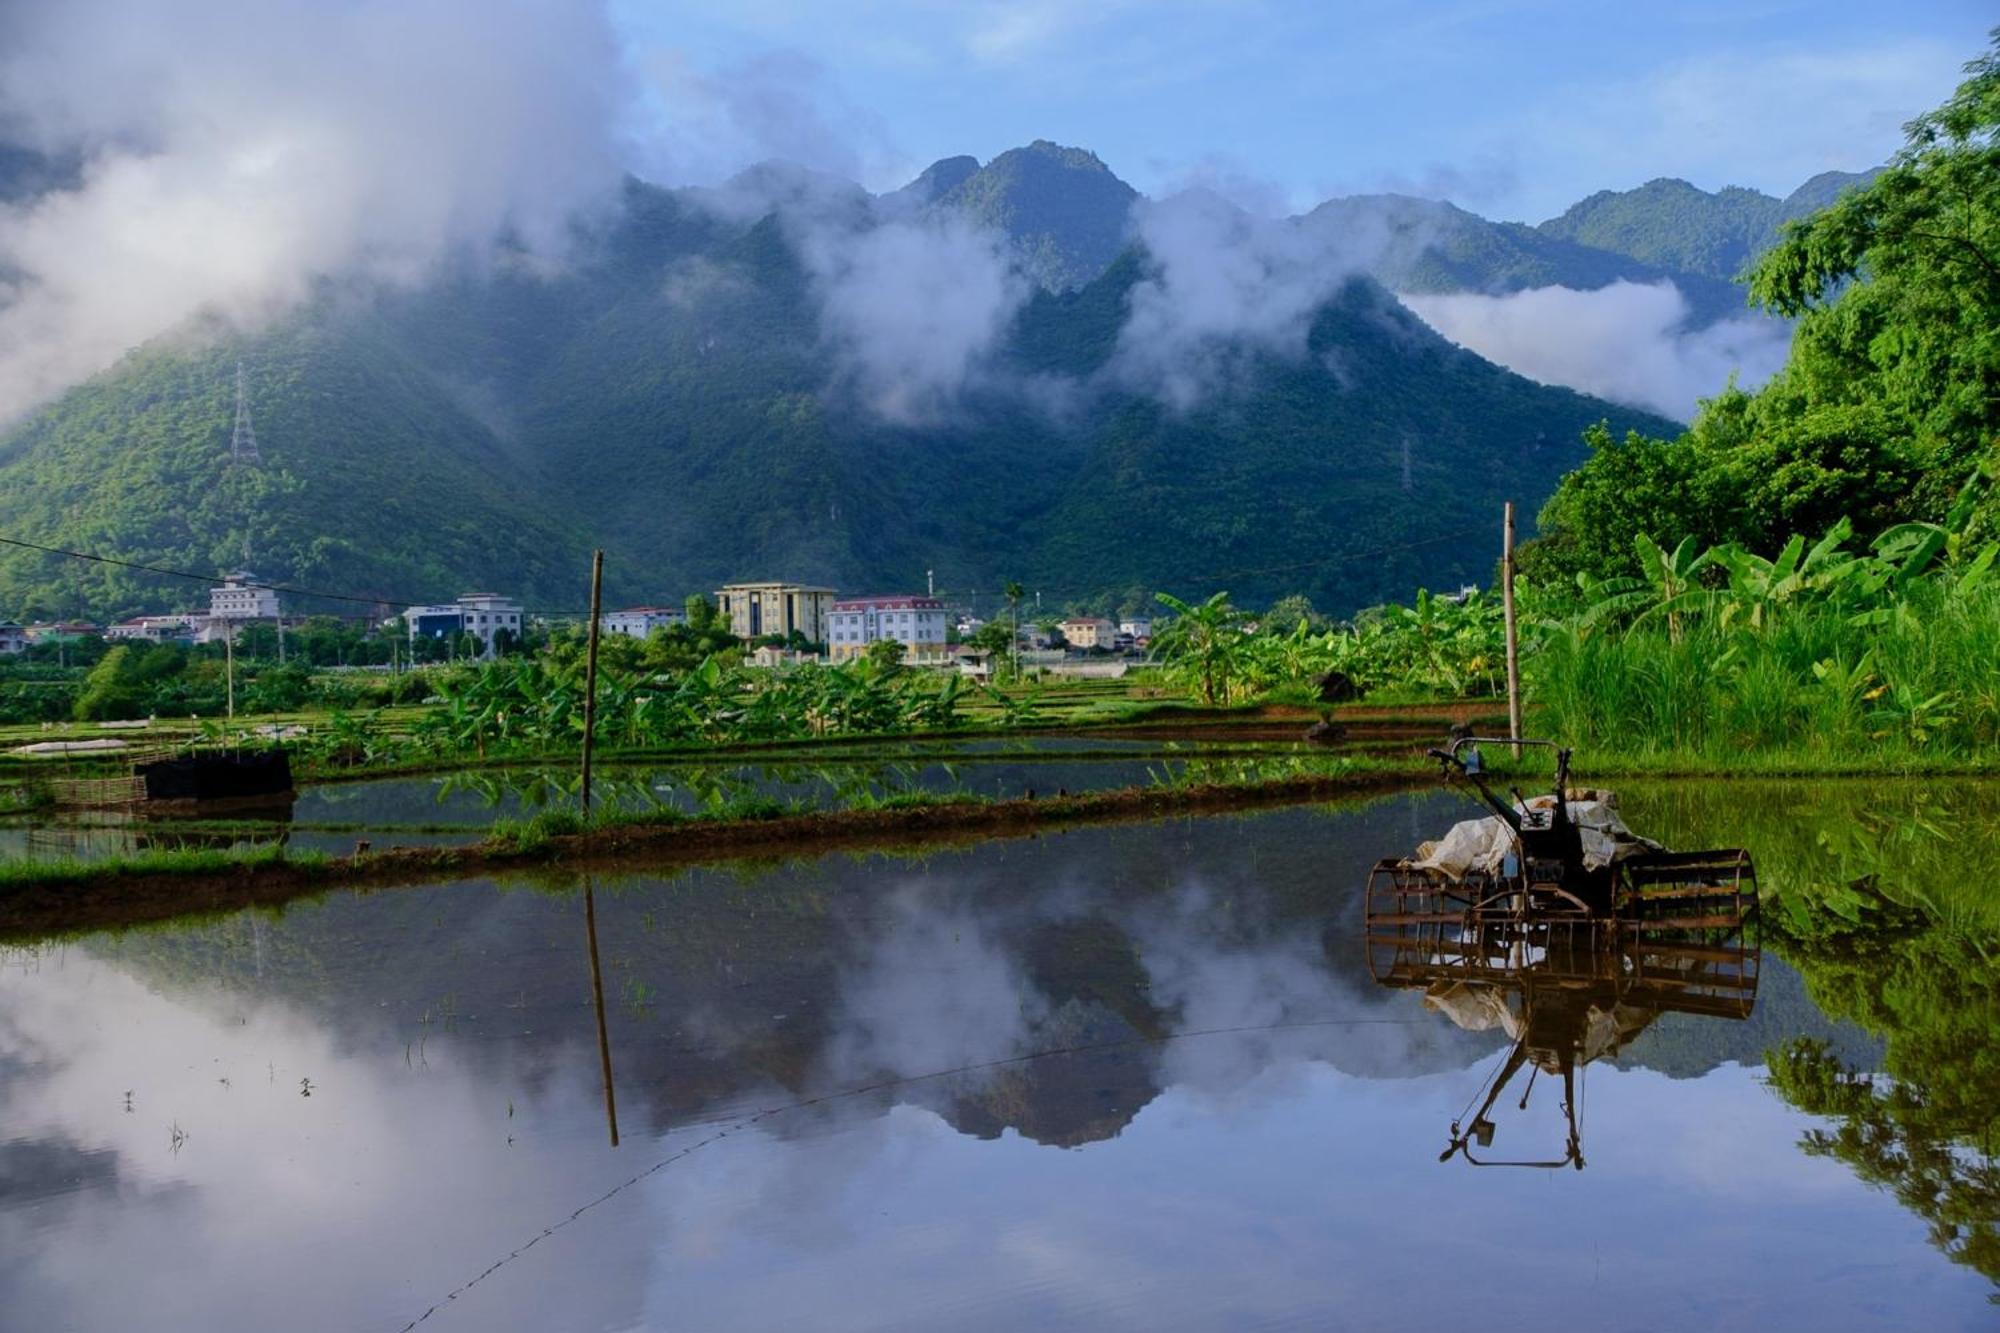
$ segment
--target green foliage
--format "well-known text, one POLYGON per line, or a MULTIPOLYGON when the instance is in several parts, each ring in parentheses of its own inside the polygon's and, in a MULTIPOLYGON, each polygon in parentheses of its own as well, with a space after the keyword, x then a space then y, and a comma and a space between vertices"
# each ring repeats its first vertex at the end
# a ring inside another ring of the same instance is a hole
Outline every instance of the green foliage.
MULTIPOLYGON (((1968 78, 1944 106, 1910 123, 1907 144, 1886 169, 1842 192, 1816 188, 1809 201, 1826 207, 1795 217, 1748 275, 1752 299, 1798 322, 1788 365, 1755 395, 1728 388, 1704 405, 1691 429, 1673 441, 1593 432, 1591 458, 1561 484, 1540 515, 1541 538, 1523 551, 1522 570, 1543 582, 1635 575, 1634 541, 1643 536, 1663 546, 1691 536, 1702 546, 1732 541, 1769 555, 1785 534, 1823 531, 1845 517, 1865 539, 1907 520, 1943 523, 1965 503, 1974 534, 2000 532, 1991 480, 2000 452, 2000 106, 2000 37, 1993 51, 1967 67, 1968 78)), ((1745 220, 1725 250, 1742 254, 1755 227, 1745 220)))
POLYGON ((1419 696, 1449 698, 1497 693, 1505 660, 1502 608, 1476 591, 1462 598, 1445 598, 1420 589, 1413 605, 1375 608, 1358 616, 1351 625, 1318 627, 1308 619, 1266 618, 1253 633, 1224 593, 1194 605, 1162 593, 1157 600, 1177 615, 1155 632, 1154 651, 1163 664, 1166 678, 1213 707, 1270 694, 1314 698, 1320 681, 1331 671, 1345 677, 1357 692, 1393 686, 1419 696))
POLYGON ((1763 748, 1834 757, 1868 752, 1885 758, 1980 754, 2000 742, 2000 580, 1992 574, 2000 542, 1968 549, 1960 534, 1934 525, 1904 524, 1877 537, 1866 553, 1848 549, 1853 527, 1842 521, 1811 546, 1796 535, 1771 559, 1730 543, 1697 554, 1690 538, 1669 554, 1641 536, 1636 547, 1644 578, 1580 581, 1580 595, 1563 603, 1531 596, 1532 634, 1523 667, 1526 690, 1546 731, 1571 743, 1626 754, 1678 754, 1720 760, 1763 748))

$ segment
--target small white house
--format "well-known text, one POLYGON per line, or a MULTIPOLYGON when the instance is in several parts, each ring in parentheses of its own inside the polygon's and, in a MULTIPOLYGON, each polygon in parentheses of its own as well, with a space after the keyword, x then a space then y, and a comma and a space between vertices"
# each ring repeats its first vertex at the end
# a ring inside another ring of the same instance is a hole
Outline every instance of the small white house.
POLYGON ((686 624, 686 614, 683 608, 659 606, 638 606, 605 613, 600 618, 601 633, 618 634, 644 640, 655 629, 686 624))
POLYGON ((1149 618, 1131 618, 1120 621, 1117 628, 1118 633, 1129 637, 1134 641, 1151 639, 1153 632, 1153 621, 1149 618))
POLYGON ((24 653, 29 645, 24 627, 18 623, 10 621, 0 621, 0 655, 24 653))

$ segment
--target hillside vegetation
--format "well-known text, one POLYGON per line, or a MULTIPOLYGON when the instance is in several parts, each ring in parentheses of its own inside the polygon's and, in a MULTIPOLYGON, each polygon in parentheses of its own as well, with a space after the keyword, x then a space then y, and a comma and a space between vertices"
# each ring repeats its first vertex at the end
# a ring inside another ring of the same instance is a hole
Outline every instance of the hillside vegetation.
MULTIPOLYGON (((1078 289, 1037 294, 1010 327, 990 375, 945 408, 903 422, 871 411, 820 321, 824 290, 785 218, 728 214, 694 196, 632 182, 617 218, 586 236, 564 271, 509 260, 447 274, 420 290, 375 295, 336 290, 253 339, 186 337, 146 347, 0 439, 0 534, 178 568, 252 567, 263 577, 396 601, 432 600, 477 587, 522 594, 539 610, 580 607, 591 546, 604 545, 613 601, 673 599, 736 577, 790 577, 866 592, 918 588, 931 570, 943 591, 995 590, 1012 577, 1060 604, 1134 586, 1223 587, 1260 597, 1305 587, 1329 607, 1356 607, 1416 586, 1481 580, 1490 572, 1493 520, 1503 498, 1540 499, 1582 454, 1581 432, 1597 420, 1657 431, 1667 422, 1517 377, 1443 341, 1371 281, 1357 277, 1316 312, 1299 349, 1222 341, 1201 351, 1215 384, 1185 411, 1118 375, 1113 360, 1134 288, 1155 274, 1152 257, 1135 247, 1078 289), (264 466, 226 466, 236 361, 247 365, 264 466)), ((184 606, 199 588, 12 549, 0 555, 0 607, 12 616, 119 615, 184 606)), ((1118 184, 1094 159, 1052 158, 1037 147, 1012 167, 998 161, 951 188, 1057 170, 1118 184)), ((1006 214, 1031 237, 1041 215, 1019 194, 1006 214)))

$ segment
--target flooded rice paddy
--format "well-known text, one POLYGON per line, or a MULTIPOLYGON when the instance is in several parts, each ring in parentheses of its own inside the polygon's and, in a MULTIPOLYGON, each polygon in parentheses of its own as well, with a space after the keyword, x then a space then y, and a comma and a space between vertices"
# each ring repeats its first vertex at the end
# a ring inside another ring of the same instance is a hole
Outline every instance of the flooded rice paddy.
MULTIPOLYGON (((719 811, 735 800, 764 799, 812 810, 855 807, 910 792, 967 793, 992 798, 1284 776, 1322 768, 1329 751, 1289 741, 1144 741, 1086 737, 1042 737, 1020 740, 976 740, 886 751, 880 746, 829 747, 824 753, 600 767, 593 782, 595 807, 632 811, 659 809, 688 814, 719 811)), ((287 805, 232 814, 228 819, 146 818, 119 811, 37 812, 0 818, 0 862, 55 859, 102 860, 160 847, 251 848, 279 843, 296 850, 346 854, 362 839, 374 847, 451 845, 475 841, 496 823, 578 805, 575 765, 554 766, 491 766, 443 774, 307 784, 287 805)))
MULTIPOLYGON (((1580 1166, 1481 1166, 1439 1153, 1514 1044, 1508 1028, 1370 978, 1360 912, 1367 868, 1472 813, 1450 793, 1009 839, 912 858, 875 855, 686 871, 468 882, 324 897, 265 912, 0 946, 0 1323, 11 1329, 396 1330, 1333 1328, 1987 1328, 2000 1269, 2000 1177, 1991 1154, 2000 1113, 2000 904, 1985 877, 2000 845, 2000 800, 1981 784, 1631 785, 1624 811, 1635 827, 1677 846, 1750 846, 1768 896, 1748 1017, 1647 1010, 1635 992, 1595 1013, 1573 1106, 1580 1166), (603 1006, 591 984, 592 917, 603 1006)), ((1501 1095, 1480 1160, 1562 1161, 1570 1132, 1559 1082, 1501 1095)))

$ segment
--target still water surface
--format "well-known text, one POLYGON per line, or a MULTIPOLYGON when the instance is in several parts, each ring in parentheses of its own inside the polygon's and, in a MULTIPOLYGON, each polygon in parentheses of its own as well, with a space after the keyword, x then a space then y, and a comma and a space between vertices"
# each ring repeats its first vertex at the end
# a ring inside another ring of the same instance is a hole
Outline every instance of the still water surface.
MULTIPOLYGON (((1503 1030, 1462 1030, 1412 992, 1377 988, 1364 966, 1359 890, 1368 866, 1470 813, 1449 794, 1369 804, 1086 830, 901 859, 836 857, 783 866, 597 877, 593 894, 620 1144, 611 1145, 580 886, 566 879, 330 895, 283 910, 0 950, 0 1326, 9 1329, 404 1330, 505 1330, 993 1328, 1983 1328, 1995 1325, 1994 1283, 1948 1256, 1993 1233, 1993 1165, 1959 1131, 2000 1104, 1982 1051, 1995 1015, 1991 978, 1954 984, 1912 1009, 1905 974, 1993 919, 1978 903, 1932 903, 1885 917, 1879 961, 1856 969, 1853 946, 1882 904, 1842 905, 1840 931, 1788 916, 1798 967, 1767 942, 1755 1009, 1742 1021, 1663 1013, 1587 1067, 1578 1103, 1584 1170, 1440 1164, 1449 1128, 1511 1045, 1503 1030), (1771 1082, 1765 1052, 1797 1037, 1845 1071, 1897 1070, 1833 1114, 1810 1115, 1771 1082), (1872 1126, 1917 1158, 1943 1140, 1916 1205, 1867 1182, 1839 1135, 1872 1126), (1870 1109, 1928 1069, 1926 1113, 1957 1115, 1942 1126, 1870 1109), (1941 1189, 1956 1212, 1956 1240, 1933 1227, 1941 1189), (1935 1024, 1952 1038, 1912 1066, 1935 1024)), ((1984 796, 1913 796, 1870 826, 1882 794, 1630 792, 1634 825, 1681 845, 1749 842, 1770 885, 1802 902, 1918 822, 1957 836, 1991 814, 1984 796)), ((1544 1081, 1520 1111, 1514 1088, 1497 1108, 1493 1156, 1558 1157, 1566 1134, 1557 1087, 1544 1081)), ((1923 866, 1919 899, 1978 851, 1961 835, 1892 863, 1923 866)))
MULTIPOLYGON (((1281 777, 1325 767, 1328 750, 1294 743, 1101 740, 1084 736, 934 744, 926 752, 879 758, 858 747, 830 757, 796 756, 724 763, 704 762, 604 766, 596 775, 593 804, 600 810, 704 812, 747 797, 774 800, 808 809, 845 808, 908 792, 967 793, 995 799, 1169 784, 1281 777)), ((577 770, 568 766, 471 769, 439 774, 308 784, 290 804, 234 814, 226 828, 183 818, 149 818, 118 811, 46 812, 0 818, 0 862, 56 859, 101 860, 169 847, 255 848, 281 842, 294 850, 347 854, 364 838, 376 847, 456 845, 478 840, 498 821, 527 819, 544 810, 577 808, 577 770)))

